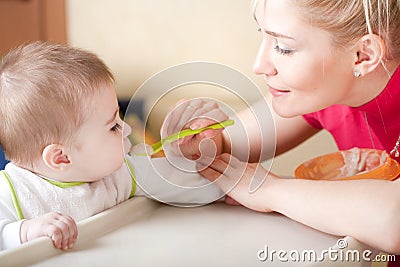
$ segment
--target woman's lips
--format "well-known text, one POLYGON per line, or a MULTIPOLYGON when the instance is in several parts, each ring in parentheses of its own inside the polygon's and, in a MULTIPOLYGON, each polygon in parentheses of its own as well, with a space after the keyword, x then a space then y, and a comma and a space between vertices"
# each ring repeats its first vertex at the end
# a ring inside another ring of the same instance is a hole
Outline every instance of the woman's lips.
POLYGON ((270 86, 269 85, 269 90, 272 95, 272 96, 277 97, 284 95, 290 92, 290 90, 282 90, 276 89, 270 86))

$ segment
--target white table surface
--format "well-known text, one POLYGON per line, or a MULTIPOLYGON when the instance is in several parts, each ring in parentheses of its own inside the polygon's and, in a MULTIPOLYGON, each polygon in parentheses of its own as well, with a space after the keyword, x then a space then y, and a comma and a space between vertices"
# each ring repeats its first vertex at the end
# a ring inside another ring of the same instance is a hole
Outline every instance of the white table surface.
MULTIPOLYGON (((369 262, 348 263, 327 261, 323 262, 281 262, 276 257, 272 263, 269 259, 263 262, 258 259, 257 253, 267 246, 269 250, 301 251, 314 249, 317 254, 335 245, 339 237, 328 235, 310 228, 276 213, 258 213, 239 206, 228 206, 222 203, 215 203, 210 205, 194 208, 179 208, 157 203, 142 197, 138 197, 127 201, 111 209, 78 223, 79 238, 74 248, 65 253, 53 248, 49 238, 41 238, 23 245, 18 248, 0 253, 0 266, 140 266, 175 266, 230 266, 369 266, 369 262)), ((349 248, 363 249, 363 245, 348 236, 349 248)))

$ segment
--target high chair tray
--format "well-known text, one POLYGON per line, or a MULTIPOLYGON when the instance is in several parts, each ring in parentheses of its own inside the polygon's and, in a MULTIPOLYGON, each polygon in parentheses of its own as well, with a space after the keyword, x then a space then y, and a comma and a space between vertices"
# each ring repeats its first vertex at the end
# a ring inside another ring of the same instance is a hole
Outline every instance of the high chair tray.
MULTIPOLYGON (((229 206, 222 203, 217 203, 195 208, 179 208, 158 203, 143 197, 136 197, 106 211, 78 223, 79 235, 78 240, 73 249, 65 252, 53 248, 51 241, 47 238, 41 238, 25 244, 20 247, 6 251, 0 252, 0 266, 119 266, 172 266, 176 267, 183 266, 239 266, 322 266, 327 265, 346 266, 343 262, 338 263, 326 262, 280 262, 275 255, 274 261, 260 261, 258 254, 263 257, 261 250, 285 250, 289 252, 293 250, 303 251, 308 250, 314 250, 319 254, 336 243, 339 238, 315 230, 276 213, 261 213, 252 211, 240 206, 229 206)), ((348 237, 349 247, 361 248, 361 244, 348 237)), ((348 266, 370 266, 364 262, 355 262, 348 266)))

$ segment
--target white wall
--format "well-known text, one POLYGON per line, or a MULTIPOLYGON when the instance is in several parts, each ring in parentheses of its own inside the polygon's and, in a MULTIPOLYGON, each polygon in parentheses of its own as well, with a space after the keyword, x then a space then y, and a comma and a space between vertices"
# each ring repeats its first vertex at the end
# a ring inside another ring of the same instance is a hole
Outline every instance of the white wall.
POLYGON ((250 0, 83 0, 67 0, 68 39, 71 44, 95 51, 101 56, 116 74, 119 96, 130 96, 135 89, 146 79, 165 68, 188 61, 212 61, 227 65, 237 69, 262 84, 262 79, 252 74, 252 65, 261 36, 251 15, 250 0))
MULTIPOLYGON (((73 45, 88 49, 96 53, 110 66, 116 77, 117 92, 119 97, 130 97, 139 86, 147 79, 165 68, 182 63, 192 61, 211 61, 226 65, 236 69, 254 81, 262 90, 266 91, 265 85, 262 78, 252 73, 252 66, 261 37, 251 13, 251 0, 67 0, 67 30, 69 42, 73 45)), ((273 165, 273 171, 287 175, 291 175, 295 166, 305 160, 317 155, 333 151, 335 147, 331 139, 326 133, 322 133, 309 144, 301 147, 294 152, 278 158, 273 165)), ((166 111, 176 101, 175 97, 181 97, 185 95, 178 92, 177 96, 166 98, 163 105, 153 113, 150 124, 155 132, 159 126, 166 111)), ((209 86, 201 88, 209 95, 227 98, 232 96, 209 86)), ((236 99, 229 99, 233 104, 236 99)))

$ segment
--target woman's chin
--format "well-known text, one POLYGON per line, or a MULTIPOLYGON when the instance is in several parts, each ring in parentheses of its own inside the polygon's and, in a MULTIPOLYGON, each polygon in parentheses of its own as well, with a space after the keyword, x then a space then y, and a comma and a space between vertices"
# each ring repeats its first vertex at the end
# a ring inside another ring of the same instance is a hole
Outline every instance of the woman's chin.
POLYGON ((286 118, 290 118, 295 117, 301 115, 294 111, 292 108, 288 107, 289 108, 284 107, 281 105, 274 105, 274 101, 272 106, 276 114, 280 116, 281 117, 286 118))

